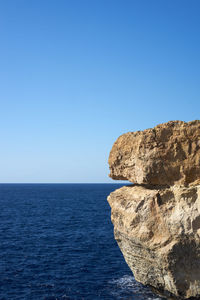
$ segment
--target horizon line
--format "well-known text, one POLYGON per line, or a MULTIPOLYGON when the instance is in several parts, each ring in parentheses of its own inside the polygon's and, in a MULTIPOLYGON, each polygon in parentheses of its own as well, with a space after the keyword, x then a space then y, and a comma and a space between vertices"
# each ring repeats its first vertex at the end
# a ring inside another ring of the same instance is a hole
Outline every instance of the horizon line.
POLYGON ((121 182, 65 182, 67 183, 61 182, 0 182, 0 184, 124 184, 121 182))

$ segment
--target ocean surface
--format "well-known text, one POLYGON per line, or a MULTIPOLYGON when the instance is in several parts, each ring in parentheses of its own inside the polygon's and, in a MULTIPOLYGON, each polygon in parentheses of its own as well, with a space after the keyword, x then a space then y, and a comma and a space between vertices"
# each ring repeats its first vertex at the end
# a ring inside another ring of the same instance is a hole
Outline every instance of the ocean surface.
POLYGON ((113 226, 110 219, 110 208, 106 199, 108 194, 121 186, 117 184, 0 184, 0 299, 23 300, 57 299, 64 300, 68 299, 72 300, 119 299, 127 300, 140 299, 161 299, 145 287, 135 281, 114 239, 113 232, 113 226))

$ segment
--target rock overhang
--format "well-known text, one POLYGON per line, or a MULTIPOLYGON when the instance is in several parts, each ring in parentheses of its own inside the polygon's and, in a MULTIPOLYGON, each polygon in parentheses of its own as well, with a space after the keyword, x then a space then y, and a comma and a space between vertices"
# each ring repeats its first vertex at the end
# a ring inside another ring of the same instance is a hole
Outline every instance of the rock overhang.
POLYGON ((110 153, 109 158, 110 177, 116 180, 127 180, 131 182, 141 184, 164 185, 179 185, 200 184, 200 120, 188 122, 178 121, 172 121, 158 125, 156 127, 142 131, 131 132, 121 135, 114 144, 110 153))

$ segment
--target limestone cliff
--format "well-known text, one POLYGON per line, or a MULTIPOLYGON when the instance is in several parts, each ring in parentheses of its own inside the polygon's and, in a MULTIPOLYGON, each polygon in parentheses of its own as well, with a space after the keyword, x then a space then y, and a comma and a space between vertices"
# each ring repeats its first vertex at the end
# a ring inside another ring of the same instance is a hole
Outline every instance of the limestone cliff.
POLYGON ((187 122, 175 121, 159 125, 153 129, 149 129, 142 132, 129 133, 121 136, 114 145, 111 151, 109 159, 110 169, 110 176, 115 179, 128 179, 136 182, 136 184, 125 186, 111 193, 108 199, 111 209, 111 218, 114 225, 114 231, 115 237, 127 263, 132 271, 136 280, 146 285, 150 285, 161 291, 166 291, 182 299, 193 297, 200 297, 200 177, 200 121, 187 122))

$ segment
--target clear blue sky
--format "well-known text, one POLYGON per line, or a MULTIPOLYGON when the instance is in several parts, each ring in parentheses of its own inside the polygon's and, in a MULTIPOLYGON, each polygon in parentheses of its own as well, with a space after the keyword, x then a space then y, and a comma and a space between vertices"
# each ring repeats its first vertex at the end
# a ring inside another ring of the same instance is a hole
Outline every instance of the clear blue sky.
POLYGON ((109 152, 116 138, 124 132, 142 130, 170 120, 182 120, 187 121, 200 118, 200 0, 194 0, 58 0, 5 0, 0 0, 0 159, 0 182, 113 182, 106 176, 109 172, 107 162, 109 152))

